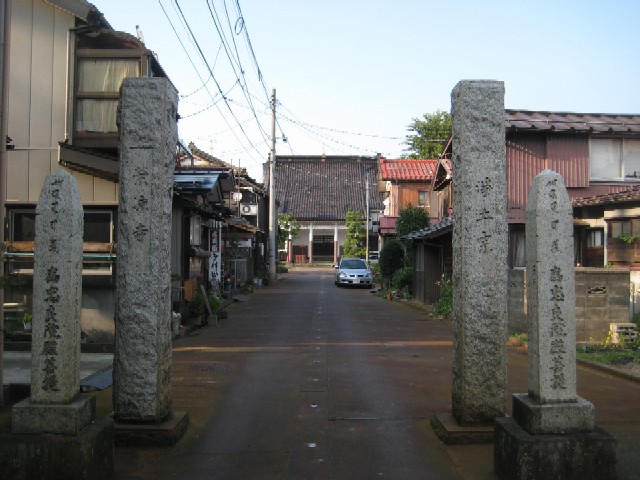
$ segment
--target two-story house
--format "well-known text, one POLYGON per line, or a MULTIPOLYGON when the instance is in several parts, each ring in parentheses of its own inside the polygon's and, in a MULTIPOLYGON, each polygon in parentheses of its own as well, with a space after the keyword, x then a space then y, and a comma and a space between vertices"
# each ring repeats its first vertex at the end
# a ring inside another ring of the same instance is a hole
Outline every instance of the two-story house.
POLYGON ((429 159, 388 159, 379 157, 379 190, 384 192, 384 210, 379 220, 380 224, 380 235, 384 238, 394 237, 396 233, 396 222, 401 210, 409 205, 416 207, 424 208, 429 214, 432 205, 436 199, 431 184, 439 160, 429 159))
POLYGON ((207 153, 190 143, 187 150, 179 156, 175 174, 176 186, 196 204, 200 205, 199 211, 187 207, 185 217, 189 218, 190 227, 188 257, 189 272, 183 272, 185 278, 209 284, 215 288, 234 287, 253 282, 254 277, 266 275, 265 262, 268 239, 268 207, 267 196, 263 186, 248 175, 246 169, 234 166, 207 153), (202 208, 206 204, 214 208, 207 214, 202 208), (214 197, 219 186, 221 198, 214 197), (196 229, 200 234, 193 234, 196 229))
MULTIPOLYGON (((517 271, 525 268, 525 211, 530 187, 535 175, 546 169, 552 169, 563 176, 570 198, 574 199, 613 194, 629 189, 640 181, 640 116, 506 110, 505 115, 505 141, 507 164, 507 216, 509 236, 508 263, 512 275, 510 283, 517 284, 517 271)), ((439 222, 420 232, 412 232, 417 261, 414 284, 423 290, 415 294, 427 302, 437 298, 438 288, 435 280, 442 275, 450 275, 451 250, 445 245, 451 241, 451 222, 445 210, 455 209, 455 198, 451 198, 451 182, 455 180, 455 168, 451 166, 451 142, 442 154, 433 183, 434 189, 441 198, 437 203, 439 222)), ((580 218, 574 221, 575 255, 575 266, 603 266, 603 258, 596 249, 605 242, 605 222, 601 219, 580 218)))
MULTIPOLYGON (((154 54, 139 39, 126 33, 114 31, 101 13, 87 1, 30 0, 8 2, 7 14, 10 27, 7 31, 8 56, 5 67, 7 97, 3 103, 3 116, 6 120, 6 139, 1 160, 4 168, 3 184, 6 225, 5 273, 18 275, 20 282, 10 282, 5 291, 5 303, 15 303, 30 311, 35 227, 35 209, 44 180, 49 173, 60 168, 66 168, 76 179, 84 209, 82 330, 86 342, 108 345, 112 342, 114 325, 117 204, 119 195, 118 130, 116 122, 120 85, 125 77, 166 77, 154 54)), ((9 321, 6 326, 10 330, 16 326, 9 321)))

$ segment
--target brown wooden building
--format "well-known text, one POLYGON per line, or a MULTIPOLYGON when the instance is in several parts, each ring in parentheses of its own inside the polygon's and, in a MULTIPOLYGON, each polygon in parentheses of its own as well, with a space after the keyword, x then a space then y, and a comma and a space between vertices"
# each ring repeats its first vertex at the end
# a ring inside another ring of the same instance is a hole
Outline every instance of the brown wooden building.
MULTIPOLYGON (((570 198, 575 199, 588 197, 614 195, 640 184, 640 115, 621 115, 505 110, 505 144, 507 163, 507 183, 508 195, 507 218, 509 225, 509 269, 525 268, 525 212, 529 189, 534 177, 544 169, 552 169, 563 176, 570 198)), ((576 265, 589 266, 603 266, 609 259, 598 255, 607 235, 611 235, 612 243, 620 247, 614 255, 620 255, 630 247, 620 244, 620 234, 631 235, 640 234, 640 221, 635 231, 632 218, 628 223, 609 221, 610 233, 604 217, 596 218, 577 218, 575 223, 576 265)), ((416 255, 424 264, 414 266, 414 285, 420 285, 426 292, 413 292, 419 298, 432 299, 438 289, 433 280, 448 272, 445 267, 449 262, 445 257, 447 250, 433 240, 443 233, 439 230, 426 230, 412 236, 416 248, 433 249, 433 254, 416 255), (429 281, 416 277, 427 275, 420 272, 429 272, 429 281)), ((451 183, 455 178, 455 168, 451 167, 451 141, 439 160, 432 185, 436 195, 432 207, 432 215, 438 224, 448 218, 455 207, 455 199, 451 195, 451 183)))

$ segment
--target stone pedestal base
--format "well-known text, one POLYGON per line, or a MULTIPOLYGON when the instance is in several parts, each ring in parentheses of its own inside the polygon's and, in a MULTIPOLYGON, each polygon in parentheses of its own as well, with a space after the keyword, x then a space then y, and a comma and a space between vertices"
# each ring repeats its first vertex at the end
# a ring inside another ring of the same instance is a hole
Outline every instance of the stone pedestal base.
POLYGON ((132 447, 167 447, 176 444, 183 436, 189 424, 188 414, 185 412, 172 412, 167 420, 158 424, 144 423, 114 422, 114 443, 117 446, 132 447))
POLYGON ((518 425, 513 418, 499 418, 495 420, 494 469, 499 480, 616 480, 616 440, 604 430, 596 428, 591 432, 553 435, 531 435, 518 425))
POLYGON ((593 404, 577 396, 575 402, 565 403, 543 404, 538 403, 527 394, 513 394, 513 417, 518 424, 531 434, 555 434, 589 432, 593 431, 595 427, 595 410, 593 404))
POLYGON ((3 480, 19 479, 24 480, 83 480, 87 479, 106 480, 112 478, 114 467, 113 426, 111 419, 101 419, 87 426, 76 436, 48 434, 24 434, 4 433, 0 434, 0 471, 3 480))
POLYGON ((461 426, 451 414, 436 414, 431 417, 431 425, 434 432, 444 444, 478 444, 493 443, 494 431, 493 425, 461 426))
POLYGON ((78 434, 95 419, 96 401, 94 394, 78 394, 69 404, 37 404, 32 402, 30 397, 14 405, 12 409, 12 434, 39 434, 48 433, 73 436, 78 434))

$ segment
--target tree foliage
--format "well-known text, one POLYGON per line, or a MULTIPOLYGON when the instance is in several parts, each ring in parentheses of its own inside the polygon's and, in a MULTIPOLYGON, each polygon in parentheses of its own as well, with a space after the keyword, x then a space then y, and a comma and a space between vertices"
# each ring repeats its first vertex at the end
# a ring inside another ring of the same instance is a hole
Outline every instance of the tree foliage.
POLYGON ((398 236, 401 236, 425 228, 429 225, 429 216, 424 208, 419 207, 415 207, 411 204, 408 204, 407 206, 400 210, 396 223, 396 232, 398 236))
POLYGON ((386 241, 380 253, 379 259, 380 273, 389 282, 397 270, 403 267, 404 249, 401 243, 397 240, 392 239, 387 241, 386 241))
POLYGON ((365 248, 366 236, 365 219, 359 211, 349 209, 346 214, 346 236, 344 246, 344 257, 355 257, 364 258, 366 253, 366 246, 365 248))
POLYGON ((452 131, 452 120, 451 116, 448 112, 439 110, 432 114, 424 114, 422 119, 414 118, 411 124, 406 128, 410 132, 405 138, 404 144, 408 146, 404 151, 405 158, 413 158, 436 159, 441 153, 452 131))
POLYGON ((301 228, 300 222, 294 218, 292 214, 288 213, 282 213, 278 215, 278 225, 280 233, 279 237, 278 246, 281 249, 285 247, 285 241, 291 237, 291 239, 295 239, 299 232, 301 228))

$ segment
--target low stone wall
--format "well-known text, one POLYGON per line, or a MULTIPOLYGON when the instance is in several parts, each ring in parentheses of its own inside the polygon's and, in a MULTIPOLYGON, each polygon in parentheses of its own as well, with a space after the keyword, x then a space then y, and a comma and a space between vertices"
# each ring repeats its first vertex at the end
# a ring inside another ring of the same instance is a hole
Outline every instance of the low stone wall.
MULTIPOLYGON (((630 318, 630 271, 623 269, 601 268, 575 268, 576 305, 576 341, 581 342, 592 340, 600 341, 607 337, 610 323, 628 322, 630 318)), ((509 330, 513 332, 526 332, 528 328, 526 308, 526 270, 509 270, 508 308, 509 330)))

